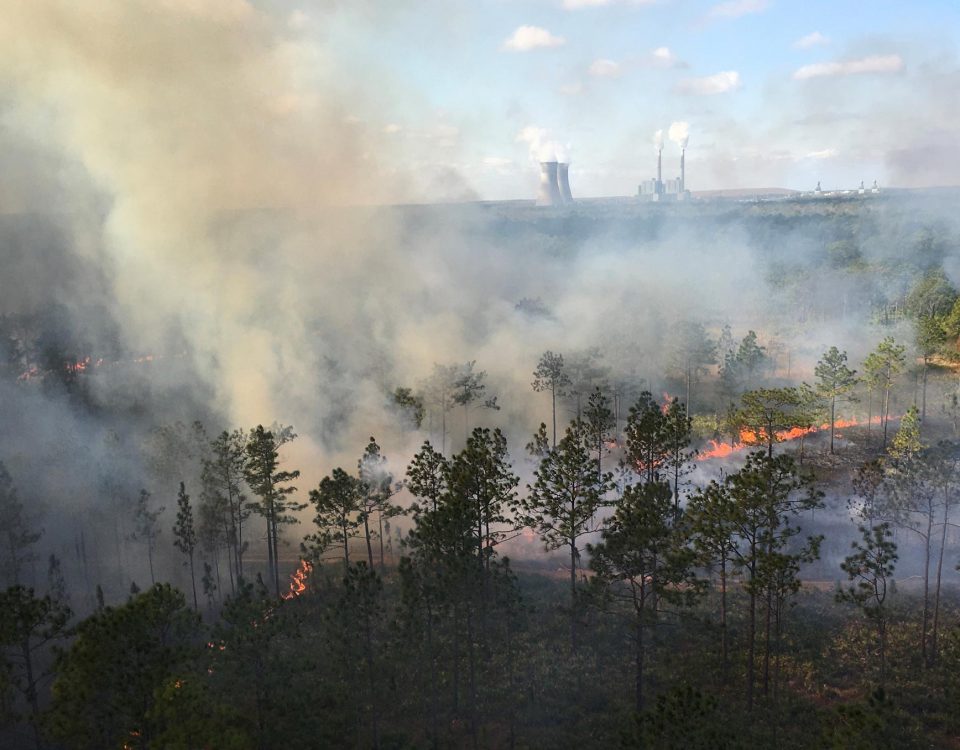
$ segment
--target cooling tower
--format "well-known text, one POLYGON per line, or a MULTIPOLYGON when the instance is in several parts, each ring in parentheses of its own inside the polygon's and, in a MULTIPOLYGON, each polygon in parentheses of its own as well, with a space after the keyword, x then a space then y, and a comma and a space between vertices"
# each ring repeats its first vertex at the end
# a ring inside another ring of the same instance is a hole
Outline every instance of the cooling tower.
POLYGON ((558 172, 557 176, 559 193, 563 202, 568 204, 573 202, 572 196, 569 183, 569 163, 558 163, 558 172))
POLYGON ((563 200, 558 185, 558 162, 554 161, 540 163, 541 170, 539 191, 536 203, 539 206, 554 206, 562 204, 563 200))

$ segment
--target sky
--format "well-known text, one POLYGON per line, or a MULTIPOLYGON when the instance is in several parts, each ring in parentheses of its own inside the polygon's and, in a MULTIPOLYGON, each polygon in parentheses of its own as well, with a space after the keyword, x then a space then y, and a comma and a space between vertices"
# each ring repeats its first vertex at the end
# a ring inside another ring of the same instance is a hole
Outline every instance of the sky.
MULTIPOLYGON (((354 118, 359 126, 380 130, 383 168, 415 175, 420 200, 532 198, 537 182, 536 160, 554 153, 570 157, 572 190, 580 197, 635 194, 639 182, 654 175, 654 133, 678 121, 689 124, 688 186, 693 189, 780 187, 798 189, 854 187, 861 182, 911 186, 960 184, 960 163, 955 144, 958 134, 960 4, 952 0, 803 0, 429 0, 344 3, 331 13, 328 2, 290 6, 290 33, 331 52, 346 86, 354 72, 379 75, 376 108, 354 118)), ((666 177, 678 171, 679 149, 667 139, 664 154, 666 177)))

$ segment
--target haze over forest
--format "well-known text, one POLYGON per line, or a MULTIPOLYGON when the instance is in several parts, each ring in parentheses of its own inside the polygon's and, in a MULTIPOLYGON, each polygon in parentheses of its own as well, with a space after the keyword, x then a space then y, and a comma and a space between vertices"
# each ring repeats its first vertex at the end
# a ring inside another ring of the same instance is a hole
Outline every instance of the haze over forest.
POLYGON ((315 2, 308 7, 230 0, 76 4, 39 0, 8 9, 0 35, 0 746, 44 748, 505 747, 953 747, 960 735, 956 674, 960 673, 960 539, 960 243, 956 40, 946 30, 957 9, 930 0, 898 27, 903 9, 880 8, 859 33, 843 11, 793 10, 774 2, 531 2, 447 3, 315 2), (645 201, 637 186, 653 174, 659 142, 667 165, 685 147, 688 192, 645 201), (540 160, 569 162, 573 203, 535 206, 540 160), (738 200, 697 191, 772 187, 802 191, 738 200), (627 22, 648 52, 632 54, 617 27, 627 22), (762 37, 763 54, 732 49, 762 37))

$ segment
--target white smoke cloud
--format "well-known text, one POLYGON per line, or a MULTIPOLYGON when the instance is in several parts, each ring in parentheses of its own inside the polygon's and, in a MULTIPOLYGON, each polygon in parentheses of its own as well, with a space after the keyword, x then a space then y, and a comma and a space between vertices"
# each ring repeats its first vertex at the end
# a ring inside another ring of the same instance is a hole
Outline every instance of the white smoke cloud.
POLYGON ((820 63, 803 66, 794 72, 793 78, 797 80, 805 80, 820 77, 831 77, 864 74, 879 74, 900 73, 904 68, 904 62, 900 55, 894 54, 871 56, 853 60, 820 63))
POLYGON ((523 142, 528 145, 530 161, 535 162, 557 161, 570 163, 571 144, 556 140, 548 129, 532 125, 523 128, 516 137, 516 142, 523 142))
POLYGON ((656 150, 662 150, 664 143, 664 133, 662 129, 659 129, 654 132, 652 141, 656 150))

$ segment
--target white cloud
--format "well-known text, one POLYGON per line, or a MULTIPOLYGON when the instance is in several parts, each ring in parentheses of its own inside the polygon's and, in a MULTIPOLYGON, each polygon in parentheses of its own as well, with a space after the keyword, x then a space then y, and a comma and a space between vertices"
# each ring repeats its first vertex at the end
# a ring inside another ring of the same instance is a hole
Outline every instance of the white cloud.
POLYGON ((834 149, 825 149, 823 150, 810 152, 805 154, 804 158, 811 159, 820 159, 818 160, 833 158, 839 153, 834 149))
POLYGON ((870 56, 854 60, 820 63, 803 66, 794 72, 793 79, 802 80, 819 77, 845 76, 849 75, 873 73, 895 73, 901 71, 904 66, 903 59, 898 55, 870 56))
POLYGON ((595 7, 604 7, 619 3, 625 2, 636 5, 648 5, 653 4, 659 0, 563 0, 563 6, 565 9, 572 10, 595 7))
POLYGON ((712 7, 707 14, 709 18, 717 19, 722 18, 736 18, 745 15, 764 11, 769 5, 769 0, 728 0, 712 7))
POLYGON ((822 34, 818 31, 815 31, 796 40, 792 46, 797 49, 809 49, 814 47, 826 45, 830 43, 830 39, 822 34))
POLYGON ((598 59, 591 64, 588 71, 590 75, 597 77, 615 77, 619 75, 621 71, 621 67, 617 62, 607 59, 598 59))
POLYGON ((679 58, 667 47, 663 46, 655 49, 650 53, 650 57, 654 65, 658 67, 675 67, 679 62, 679 58))
POLYGON ((402 127, 395 123, 388 123, 383 129, 384 134, 396 134, 402 131, 402 127))
POLYGON ((503 42, 503 48, 514 51, 527 51, 539 48, 548 48, 562 46, 566 41, 563 37, 555 36, 545 29, 540 27, 524 25, 517 28, 511 36, 503 42))
POLYGON ((740 77, 737 71, 723 71, 706 77, 692 78, 685 79, 678 84, 677 89, 680 93, 695 95, 710 95, 728 92, 735 90, 740 87, 740 77))

